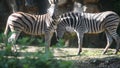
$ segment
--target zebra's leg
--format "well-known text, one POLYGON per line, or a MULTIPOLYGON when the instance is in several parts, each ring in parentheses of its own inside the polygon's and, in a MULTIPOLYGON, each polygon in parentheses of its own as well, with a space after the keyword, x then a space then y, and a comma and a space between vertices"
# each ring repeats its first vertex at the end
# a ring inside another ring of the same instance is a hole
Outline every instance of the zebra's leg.
POLYGON ((53 32, 46 32, 45 35, 45 52, 48 52, 49 50, 50 45, 51 43, 51 39, 53 35, 53 32))
POLYGON ((16 41, 17 40, 19 35, 20 35, 20 32, 18 31, 14 32, 13 32, 10 37, 9 36, 8 43, 9 43, 13 45, 13 50, 17 51, 17 49, 15 45, 16 41))
MULTIPOLYGON (((57 41, 62 38, 65 32, 65 30, 59 30, 59 29, 55 32, 56 34, 57 41)), ((62 26, 61 28, 63 28, 62 26)))
POLYGON ((116 40, 115 41, 117 46, 116 47, 115 53, 113 54, 117 54, 119 50, 120 46, 120 38, 118 34, 116 32, 116 35, 112 37, 116 40))
POLYGON ((114 54, 117 54, 119 52, 120 44, 120 38, 119 36, 117 41, 116 39, 117 47, 116 45, 116 50, 114 54))
POLYGON ((77 32, 78 42, 78 54, 79 56, 82 51, 83 39, 84 34, 79 32, 77 32))
POLYGON ((119 50, 120 44, 120 38, 115 29, 113 32, 110 32, 109 30, 110 35, 114 38, 115 41, 117 46, 116 47, 115 54, 117 54, 119 50))
POLYGON ((110 32, 105 31, 106 36, 107 40, 107 44, 102 54, 105 54, 112 43, 113 42, 113 38, 112 37, 109 33, 110 32))

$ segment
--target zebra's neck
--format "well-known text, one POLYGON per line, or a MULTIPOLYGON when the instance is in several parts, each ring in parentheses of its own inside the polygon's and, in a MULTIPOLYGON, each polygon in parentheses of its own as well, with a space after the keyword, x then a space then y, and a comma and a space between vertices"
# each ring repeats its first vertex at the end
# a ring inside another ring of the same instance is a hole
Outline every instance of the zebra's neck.
POLYGON ((53 16, 55 7, 55 4, 51 4, 51 5, 47 12, 51 15, 49 16, 53 16))

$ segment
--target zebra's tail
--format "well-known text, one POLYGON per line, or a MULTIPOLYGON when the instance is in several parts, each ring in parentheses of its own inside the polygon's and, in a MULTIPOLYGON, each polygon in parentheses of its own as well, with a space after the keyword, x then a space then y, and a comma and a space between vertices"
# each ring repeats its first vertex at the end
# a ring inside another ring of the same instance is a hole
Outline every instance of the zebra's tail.
POLYGON ((5 37, 7 35, 8 31, 8 27, 9 27, 7 22, 6 27, 4 33, 5 37))

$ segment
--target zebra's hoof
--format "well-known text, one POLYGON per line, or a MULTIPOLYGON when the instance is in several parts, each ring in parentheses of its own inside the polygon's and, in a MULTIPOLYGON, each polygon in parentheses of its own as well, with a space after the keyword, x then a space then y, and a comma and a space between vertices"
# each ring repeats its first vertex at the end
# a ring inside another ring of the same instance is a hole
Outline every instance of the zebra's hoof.
POLYGON ((80 51, 79 53, 76 55, 80 55, 80 51))
POLYGON ((102 54, 103 55, 105 55, 107 51, 103 51, 102 54))
POLYGON ((100 54, 104 55, 107 53, 104 52, 100 54))
POLYGON ((115 51, 114 54, 117 55, 118 53, 118 51, 115 51))

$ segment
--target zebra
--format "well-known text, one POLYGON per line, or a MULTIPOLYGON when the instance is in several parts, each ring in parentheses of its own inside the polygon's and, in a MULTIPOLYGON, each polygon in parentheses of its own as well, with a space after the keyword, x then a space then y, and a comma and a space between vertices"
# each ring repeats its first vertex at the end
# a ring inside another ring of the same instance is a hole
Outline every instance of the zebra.
POLYGON ((45 49, 46 51, 49 50, 50 42, 52 36, 54 31, 55 31, 56 26, 55 25, 54 19, 53 18, 54 14, 54 10, 57 4, 57 0, 49 0, 50 6, 47 13, 42 15, 34 15, 22 12, 16 12, 11 14, 8 18, 6 26, 4 33, 5 36, 7 36, 8 30, 9 27, 12 33, 10 37, 8 38, 8 42, 14 44, 15 44, 17 39, 21 32, 23 32, 27 34, 34 35, 43 35, 44 33, 45 37, 45 42, 46 46, 45 49))
POLYGON ((101 53, 104 54, 107 52, 107 51, 113 40, 113 39, 115 40, 117 44, 115 54, 117 54, 119 50, 120 42, 120 38, 116 31, 117 31, 117 30, 120 20, 119 16, 114 12, 112 11, 104 11, 106 12, 95 13, 91 13, 79 12, 81 13, 75 12, 68 12, 63 14, 59 16, 58 21, 56 32, 58 41, 61 37, 62 39, 62 37, 66 31, 71 32, 75 32, 77 34, 78 40, 78 56, 82 51, 83 40, 84 34, 97 34, 103 32, 105 32, 107 39, 107 44, 103 52, 101 53))

